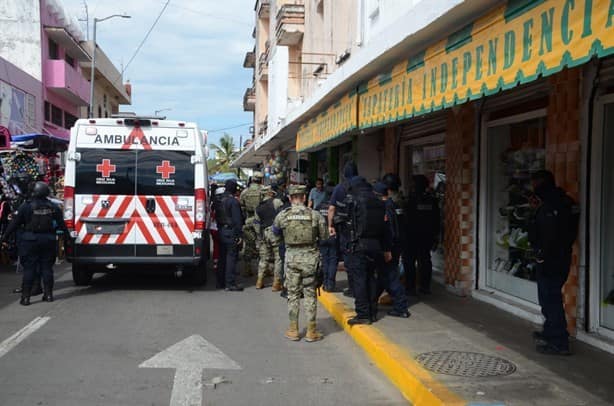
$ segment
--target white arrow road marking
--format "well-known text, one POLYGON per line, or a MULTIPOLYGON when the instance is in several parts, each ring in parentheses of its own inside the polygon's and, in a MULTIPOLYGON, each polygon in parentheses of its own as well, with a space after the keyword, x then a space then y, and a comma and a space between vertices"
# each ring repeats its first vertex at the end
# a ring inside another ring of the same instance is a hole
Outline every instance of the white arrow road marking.
POLYGON ((5 355, 14 348, 21 342, 44 325, 49 321, 50 317, 36 317, 27 325, 7 339, 0 343, 0 358, 5 355))
POLYGON ((237 370, 242 368, 215 346, 198 335, 193 335, 168 348, 141 364, 138 368, 153 368, 176 369, 171 396, 170 406, 202 406, 202 373, 204 369, 214 369, 237 370))

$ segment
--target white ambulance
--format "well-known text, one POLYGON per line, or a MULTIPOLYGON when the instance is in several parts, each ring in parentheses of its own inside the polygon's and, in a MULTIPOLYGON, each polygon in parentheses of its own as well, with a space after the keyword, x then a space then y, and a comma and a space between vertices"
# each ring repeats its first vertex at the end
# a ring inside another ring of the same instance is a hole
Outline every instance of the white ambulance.
POLYGON ((207 198, 208 184, 205 144, 196 124, 151 117, 115 116, 111 118, 79 119, 71 130, 71 137, 66 157, 64 204, 64 218, 73 238, 66 250, 67 258, 72 264, 73 279, 76 285, 89 285, 95 272, 138 267, 148 270, 163 268, 174 271, 179 270, 195 284, 204 284, 206 280, 206 261, 209 255, 207 198))

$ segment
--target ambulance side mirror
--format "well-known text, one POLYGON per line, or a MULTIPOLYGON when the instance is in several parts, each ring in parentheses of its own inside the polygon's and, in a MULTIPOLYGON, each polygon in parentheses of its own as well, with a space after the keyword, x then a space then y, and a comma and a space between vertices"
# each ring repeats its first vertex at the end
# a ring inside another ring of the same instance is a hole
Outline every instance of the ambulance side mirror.
POLYGON ((81 160, 81 153, 72 151, 73 152, 69 152, 67 157, 69 161, 73 161, 78 162, 81 160))
POLYGON ((191 164, 199 164, 203 163, 203 157, 198 155, 192 155, 191 158, 191 164))

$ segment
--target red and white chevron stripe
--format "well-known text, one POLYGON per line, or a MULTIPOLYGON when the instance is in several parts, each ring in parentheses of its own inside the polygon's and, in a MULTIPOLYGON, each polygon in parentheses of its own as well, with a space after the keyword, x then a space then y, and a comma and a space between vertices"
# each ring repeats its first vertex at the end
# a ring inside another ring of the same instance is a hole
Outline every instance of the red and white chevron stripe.
MULTIPOLYGON (((185 245, 193 243, 194 224, 193 219, 193 211, 181 210, 176 209, 179 197, 163 196, 133 196, 93 195, 90 203, 77 208, 80 212, 76 221, 77 243, 82 244, 138 244, 161 245, 185 245), (87 228, 84 223, 79 220, 83 218, 130 218, 122 234, 93 234, 87 233, 87 228), (148 199, 155 199, 156 209, 153 213, 147 213, 146 204, 148 199), (102 207, 103 201, 108 201, 107 209, 102 207)), ((194 197, 180 197, 189 201, 192 208, 194 204, 194 197)))

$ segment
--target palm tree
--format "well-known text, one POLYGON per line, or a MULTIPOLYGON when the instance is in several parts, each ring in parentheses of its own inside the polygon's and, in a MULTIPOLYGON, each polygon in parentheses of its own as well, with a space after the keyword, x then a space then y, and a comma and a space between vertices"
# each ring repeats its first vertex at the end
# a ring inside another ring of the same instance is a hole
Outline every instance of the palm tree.
POLYGON ((210 169, 213 172, 230 172, 230 165, 237 157, 238 153, 235 149, 234 138, 229 134, 225 133, 220 140, 220 145, 212 144, 212 149, 215 153, 214 163, 210 169))

